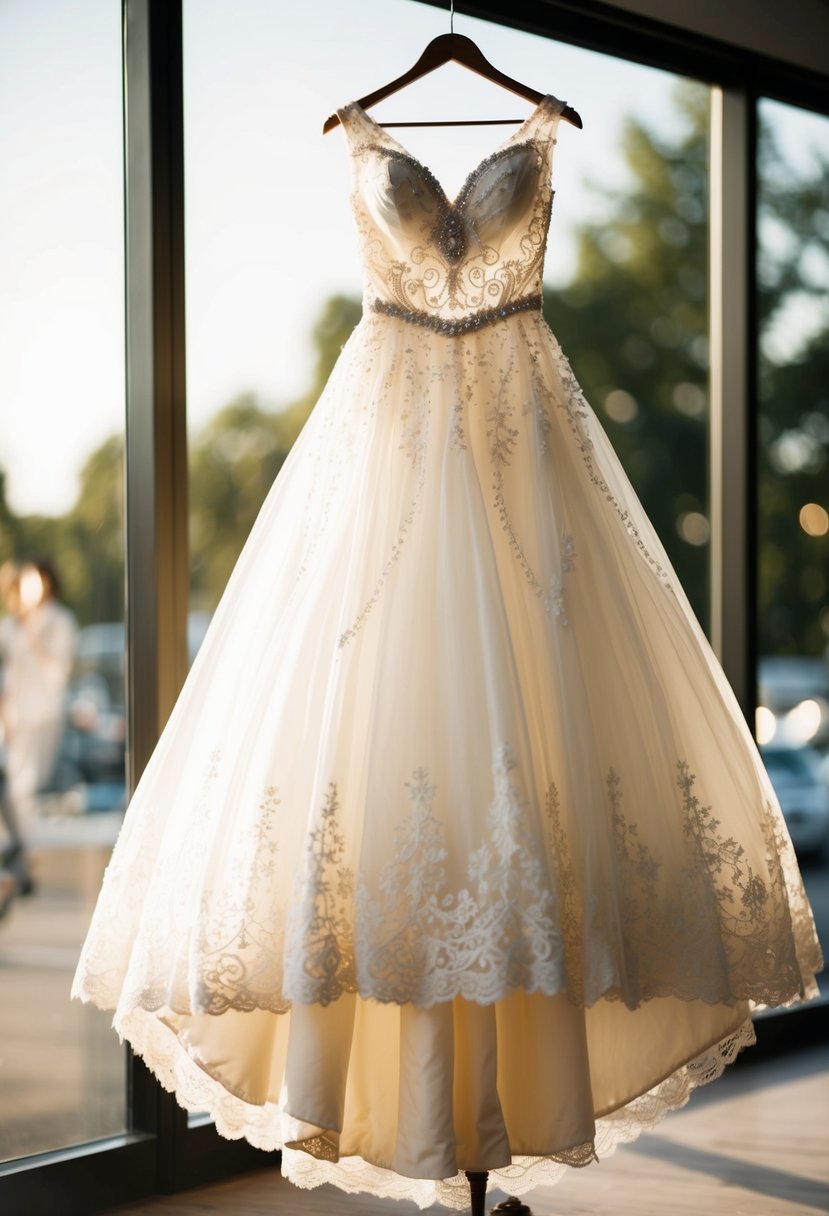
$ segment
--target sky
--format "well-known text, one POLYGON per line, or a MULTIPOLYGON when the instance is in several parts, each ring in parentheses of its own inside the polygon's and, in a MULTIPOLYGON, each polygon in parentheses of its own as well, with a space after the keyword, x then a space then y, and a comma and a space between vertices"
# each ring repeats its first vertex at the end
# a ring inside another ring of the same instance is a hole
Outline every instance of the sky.
MULTIPOLYGON (((191 435, 236 395, 250 390, 275 409, 307 390, 312 362, 310 329, 325 298, 336 291, 359 295, 361 280, 342 131, 321 135, 322 122, 337 106, 366 93, 410 67, 430 38, 448 29, 448 16, 414 0, 316 0, 309 6, 276 0, 184 0, 188 416, 191 435)), ((9 502, 17 512, 61 513, 73 503, 82 461, 104 438, 123 429, 124 405, 122 156, 119 0, 0 0, 0 375, 0 467, 7 472, 9 502)), ((589 186, 620 187, 627 177, 619 142, 626 115, 633 114, 669 135, 679 129, 671 75, 457 15, 455 31, 470 35, 499 69, 572 103, 585 121, 582 132, 562 122, 556 151, 554 211, 545 280, 554 287, 573 276, 576 225, 608 205, 589 186)), ((529 105, 464 70, 450 65, 373 109, 375 118, 525 117, 529 105)), ((453 194, 466 175, 510 131, 510 127, 395 129, 395 135, 453 194)), ((795 151, 804 157, 815 140, 829 146, 828 120, 797 114, 795 151)))

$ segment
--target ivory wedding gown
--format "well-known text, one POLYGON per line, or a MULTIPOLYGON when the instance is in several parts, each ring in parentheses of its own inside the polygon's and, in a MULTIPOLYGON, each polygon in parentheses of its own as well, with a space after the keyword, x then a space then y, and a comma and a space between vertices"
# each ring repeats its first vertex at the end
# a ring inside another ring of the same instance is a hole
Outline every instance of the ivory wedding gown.
POLYGON ((778 802, 735 697, 614 451, 541 314, 541 273, 552 201, 552 153, 563 103, 549 96, 467 179, 456 199, 355 102, 340 111, 353 169, 353 203, 365 265, 364 314, 263 505, 168 724, 134 794, 107 872, 73 985, 73 995, 115 1011, 113 1024, 186 1108, 211 1111, 220 1134, 283 1150, 283 1173, 303 1187, 321 1183, 460 1208, 469 1203, 463 1169, 491 1169, 490 1183, 518 1193, 605 1154, 682 1103, 753 1040, 750 1004, 782 1005, 814 996, 821 959, 814 924, 778 802))

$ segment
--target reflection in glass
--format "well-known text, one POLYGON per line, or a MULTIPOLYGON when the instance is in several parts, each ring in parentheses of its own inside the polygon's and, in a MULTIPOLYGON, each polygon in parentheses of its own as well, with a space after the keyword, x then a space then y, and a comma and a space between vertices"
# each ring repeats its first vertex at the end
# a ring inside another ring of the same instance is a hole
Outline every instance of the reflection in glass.
POLYGON ((81 0, 72 6, 11 0, 0 7, 0 158, 7 168, 0 191, 0 613, 0 1161, 109 1136, 125 1129, 125 1059, 107 1016, 70 1000, 68 988, 124 805, 123 447, 124 431, 122 151, 121 147, 120 6, 112 0, 81 0))
POLYGON ((758 603, 759 703, 755 731, 803 865, 804 876, 824 946, 829 938, 829 546, 829 316, 825 307, 829 286, 829 119, 765 100, 760 107, 758 310, 760 319, 758 446, 758 603))
POLYGON ((73 612, 60 601, 61 585, 56 569, 48 558, 37 558, 18 565, 10 561, 0 568, 5 615, 0 622, 0 654, 3 660, 3 684, 0 696, 0 724, 3 730, 5 779, 0 794, 0 812, 8 841, 3 876, 5 902, 19 889, 21 895, 31 894, 35 884, 30 857, 38 826, 39 795, 48 785, 55 770, 65 728, 64 707, 75 653, 77 625, 73 612))

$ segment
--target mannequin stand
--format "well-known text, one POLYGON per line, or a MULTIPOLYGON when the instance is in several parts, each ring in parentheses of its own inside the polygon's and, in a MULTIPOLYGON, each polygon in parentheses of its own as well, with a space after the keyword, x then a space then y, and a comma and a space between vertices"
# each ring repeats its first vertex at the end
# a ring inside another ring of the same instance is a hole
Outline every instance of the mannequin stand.
MULTIPOLYGON (((488 1171, 465 1171, 470 1187, 472 1216, 485 1216, 485 1199, 488 1176, 488 1171)), ((492 1210, 492 1216, 497 1213, 503 1216, 532 1216, 531 1209, 516 1197, 511 1197, 496 1205, 492 1210)))
POLYGON ((465 1171, 470 1186, 471 1204, 471 1210, 472 1216, 485 1216, 485 1198, 488 1175, 488 1171, 477 1172, 465 1171))

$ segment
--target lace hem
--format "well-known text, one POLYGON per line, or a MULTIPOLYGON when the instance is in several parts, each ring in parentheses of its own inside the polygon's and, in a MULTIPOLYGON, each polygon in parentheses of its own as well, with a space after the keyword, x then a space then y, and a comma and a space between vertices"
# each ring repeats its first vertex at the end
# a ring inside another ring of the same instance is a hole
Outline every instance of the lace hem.
MULTIPOLYGON (((652 1000, 669 999, 713 1005, 735 1005, 747 1001, 754 1014, 792 1008, 817 999, 822 993, 814 975, 808 975, 797 988, 753 985, 749 990, 724 994, 706 993, 672 984, 655 984, 640 993, 636 1003, 631 1002, 627 989, 617 985, 609 985, 587 997, 572 994, 563 982, 549 986, 505 985, 493 990, 488 997, 454 989, 445 1000, 435 999, 416 1003, 419 1009, 429 1009, 460 997, 484 1006, 505 999, 519 989, 530 995, 537 993, 554 998, 566 992, 578 1007, 588 1009, 603 1001, 623 1004, 633 1012, 652 1000)), ((314 1002, 296 1002, 278 995, 270 999, 264 997, 231 999, 214 1008, 187 999, 179 1000, 165 990, 138 993, 136 1011, 152 1015, 165 1008, 180 1016, 207 1014, 218 1017, 228 1010, 244 1013, 259 1011, 279 1016, 289 1013, 294 1005, 314 1002)), ((84 1003, 91 1002, 100 1010, 112 1010, 119 1004, 122 988, 88 972, 72 986, 71 997, 84 1003)), ((339 996, 347 994, 389 1005, 415 1003, 404 1000, 396 1000, 350 984, 343 986, 339 996)))
MULTIPOLYGON (((521 1195, 538 1186, 555 1184, 569 1167, 580 1168, 610 1155, 619 1144, 632 1142, 644 1131, 654 1128, 668 1112, 685 1106, 693 1090, 719 1077, 741 1050, 757 1041, 750 1017, 732 1032, 685 1063, 650 1090, 621 1107, 597 1117, 595 1141, 543 1157, 515 1156, 510 1165, 490 1171, 489 1186, 521 1195)), ((137 1010, 115 1016, 112 1022, 122 1041, 126 1038, 167 1090, 175 1093, 178 1104, 190 1112, 209 1112, 220 1135, 228 1139, 244 1138, 259 1149, 274 1150, 283 1147, 283 1114, 275 1103, 253 1105, 229 1093, 220 1082, 207 1073, 188 1052, 172 1030, 152 1014, 137 1010)), ((368 1193, 383 1198, 408 1199, 422 1208, 438 1203, 460 1211, 468 1205, 468 1184, 464 1174, 438 1180, 408 1178, 358 1157, 345 1157, 337 1161, 321 1159, 301 1149, 282 1148, 282 1174, 295 1185, 307 1189, 329 1183, 348 1193, 368 1193)))
POLYGON ((557 786, 551 781, 544 804, 545 849, 509 742, 494 753, 485 837, 465 860, 465 874, 449 873, 446 816, 440 813, 439 790, 426 766, 418 766, 404 784, 412 809, 401 815, 387 863, 369 878, 347 864, 346 820, 337 782, 329 781, 323 807, 307 838, 305 862, 298 872, 290 909, 272 907, 272 857, 279 847, 276 812, 282 800, 276 785, 263 792, 253 864, 264 879, 256 900, 205 891, 188 951, 177 950, 165 901, 160 902, 155 925, 144 924, 129 959, 115 967, 101 906, 96 913, 105 929, 90 931, 78 967, 72 995, 87 995, 103 1007, 218 1014, 228 1009, 286 1012, 293 1003, 329 1005, 348 992, 384 1003, 428 1008, 459 998, 490 1005, 518 989, 554 997, 565 990, 578 1005, 591 1006, 601 999, 621 1001, 631 1010, 659 996, 729 1005, 745 1000, 773 1007, 815 997, 822 958, 791 845, 773 802, 762 802, 762 848, 749 855, 695 792, 695 776, 685 758, 676 760, 682 865, 670 882, 660 877, 666 865, 627 812, 619 773, 611 765, 605 780, 613 864, 621 885, 614 904, 603 909, 576 870, 557 786))

